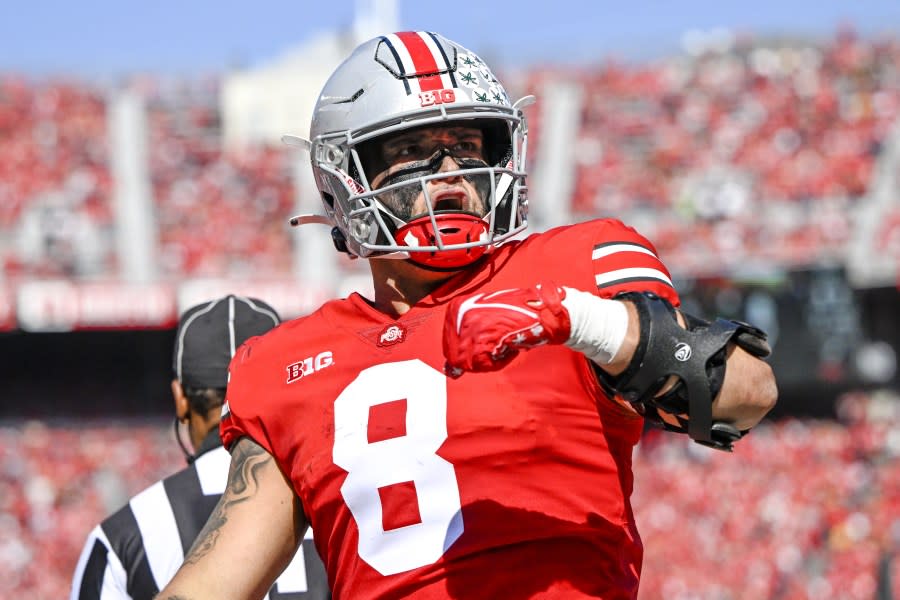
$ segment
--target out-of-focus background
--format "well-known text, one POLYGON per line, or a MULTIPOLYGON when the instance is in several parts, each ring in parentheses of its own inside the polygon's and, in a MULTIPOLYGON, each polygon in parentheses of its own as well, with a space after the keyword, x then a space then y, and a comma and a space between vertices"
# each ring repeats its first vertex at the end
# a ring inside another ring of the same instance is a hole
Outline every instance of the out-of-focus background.
POLYGON ((601 215, 622 218, 655 242, 692 313, 747 319, 770 332, 782 399, 774 413, 728 456, 700 447, 683 437, 649 430, 636 453, 634 505, 646 547, 642 599, 900 599, 900 401, 897 361, 900 336, 900 5, 895 1, 613 2, 561 0, 551 3, 369 1, 320 3, 279 1, 114 3, 90 0, 76 3, 31 2, 5 8, 0 26, 0 598, 64 598, 83 538, 94 524, 141 488, 184 465, 170 429, 170 357, 177 314, 191 304, 229 292, 261 296, 287 317, 303 314, 327 298, 369 288, 366 266, 336 254, 325 227, 288 228, 287 217, 319 208, 306 157, 278 143, 282 133, 306 134, 314 98, 331 69, 357 43, 385 30, 430 29, 461 42, 491 63, 512 97, 534 93, 540 101, 528 111, 532 231, 601 215))

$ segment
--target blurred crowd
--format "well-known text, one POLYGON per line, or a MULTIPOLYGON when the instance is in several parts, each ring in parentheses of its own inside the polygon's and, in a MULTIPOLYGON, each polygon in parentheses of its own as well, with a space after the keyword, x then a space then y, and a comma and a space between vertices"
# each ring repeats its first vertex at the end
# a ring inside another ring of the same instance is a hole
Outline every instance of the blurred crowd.
POLYGON ((169 425, 127 422, 49 424, 30 420, 25 423, 0 423, 0 597, 44 600, 67 598, 72 574, 82 546, 91 528, 127 502, 130 496, 183 466, 184 462, 169 425))
POLYGON ((291 173, 293 156, 286 148, 256 145, 226 152, 222 145, 215 86, 179 90, 153 89, 148 107, 150 143, 150 172, 158 223, 158 257, 161 276, 169 278, 201 276, 261 277, 291 274, 292 253, 287 221, 294 208, 294 191, 291 173))
MULTIPOLYGON (((158 276, 167 279, 199 276, 282 276, 291 272, 292 253, 287 221, 294 205, 291 155, 281 147, 256 146, 228 152, 221 143, 216 88, 208 85, 175 86, 149 85, 145 82, 138 86, 146 104, 149 183, 156 223, 155 239, 158 276)), ((0 259, 5 280, 32 278, 117 278, 117 260, 114 224, 116 190, 109 147, 109 98, 106 92, 85 83, 47 81, 39 83, 0 74, 0 259)))
POLYGON ((858 393, 845 394, 839 401, 837 421, 788 419, 760 426, 736 446, 733 455, 709 451, 685 439, 654 430, 646 435, 635 458, 634 509, 646 550, 640 597, 672 600, 845 599, 900 598, 900 399, 895 392, 858 393), (893 595, 876 597, 880 576, 893 595))
MULTIPOLYGON (((900 39, 865 40, 844 29, 826 44, 756 43, 751 40, 731 39, 726 44, 641 67, 611 63, 579 73, 585 92, 580 136, 576 143, 577 176, 572 201, 573 210, 581 215, 647 212, 647 226, 642 228, 670 263, 694 272, 733 266, 749 258, 790 265, 803 265, 830 257, 841 257, 852 235, 859 199, 868 193, 877 159, 900 114, 900 39)), ((545 76, 558 77, 558 72, 546 71, 545 76)))
MULTIPOLYGON (((635 455, 634 509, 645 547, 641 598, 676 600, 791 600, 831 598, 872 600, 882 571, 891 574, 894 598, 900 596, 900 399, 894 393, 851 393, 841 398, 837 420, 786 420, 762 423, 728 455, 699 446, 679 435, 648 429, 635 455)), ((0 598, 64 598, 80 548, 89 529, 139 490, 184 465, 170 427, 161 423, 55 423, 28 422, 0 424, 0 598)))
MULTIPOLYGON (((749 259, 787 265, 802 265, 842 255, 852 237, 860 203, 877 177, 874 168, 900 112, 900 38, 868 39, 843 29, 825 42, 731 40, 726 44, 641 65, 611 62, 575 71, 552 66, 533 66, 520 91, 538 93, 561 78, 576 81, 583 93, 579 133, 570 146, 576 165, 570 205, 575 216, 609 215, 623 217, 655 242, 664 258, 689 274, 730 267, 749 259)), ((145 82, 140 91, 147 102, 149 180, 157 219, 158 271, 162 277, 277 275, 292 273, 291 237, 284 223, 296 201, 290 172, 296 156, 281 146, 226 150, 222 144, 217 83, 162 85, 145 82)), ((21 277, 116 277, 117 261, 112 229, 114 208, 106 92, 87 83, 55 80, 41 82, 0 74, 0 259, 6 279, 21 277)), ((898 215, 892 214, 875 236, 879 248, 898 254, 898 215)), ((540 161, 541 118, 534 109, 530 157, 540 161)))
POLYGON ((109 242, 113 218, 111 196, 113 184, 109 164, 105 97, 83 82, 57 81, 37 84, 20 77, 0 75, 0 258, 6 278, 14 279, 20 276, 50 277, 114 272, 115 257, 109 242))

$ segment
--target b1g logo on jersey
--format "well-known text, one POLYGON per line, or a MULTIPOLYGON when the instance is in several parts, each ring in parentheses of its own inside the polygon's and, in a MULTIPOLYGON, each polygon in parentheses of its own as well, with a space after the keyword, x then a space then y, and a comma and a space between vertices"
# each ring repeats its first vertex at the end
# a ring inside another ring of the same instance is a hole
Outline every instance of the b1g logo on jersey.
POLYGON ((420 106, 423 107, 456 102, 456 95, 454 89, 442 89, 438 90, 419 92, 420 106))
POLYGON ((290 384, 304 377, 312 374, 330 366, 333 364, 333 356, 331 351, 324 351, 313 357, 309 357, 297 362, 290 364, 286 368, 288 374, 286 383, 290 384))

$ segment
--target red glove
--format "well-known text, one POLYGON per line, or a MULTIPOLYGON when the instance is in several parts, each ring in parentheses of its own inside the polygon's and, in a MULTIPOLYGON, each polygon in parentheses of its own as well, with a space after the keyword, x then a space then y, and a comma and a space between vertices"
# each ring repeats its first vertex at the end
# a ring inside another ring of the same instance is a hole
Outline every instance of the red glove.
POLYGON ((561 302, 565 297, 565 290, 550 282, 529 288, 513 289, 455 298, 449 305, 444 325, 443 350, 446 360, 445 372, 452 377, 459 377, 465 371, 483 372, 502 369, 522 350, 545 344, 560 344, 569 340, 571 329, 569 314, 561 302))

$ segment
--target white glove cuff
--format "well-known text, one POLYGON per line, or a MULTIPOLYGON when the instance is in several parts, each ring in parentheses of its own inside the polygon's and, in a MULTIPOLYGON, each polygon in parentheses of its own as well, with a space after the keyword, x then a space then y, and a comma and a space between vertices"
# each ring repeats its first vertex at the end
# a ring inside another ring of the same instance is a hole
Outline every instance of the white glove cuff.
POLYGON ((614 300, 604 299, 593 294, 565 286, 566 296, 562 303, 569 313, 571 325, 571 334, 565 345, 582 353, 591 360, 599 365, 605 365, 610 363, 620 348, 626 336, 629 321, 627 310, 623 303, 614 300))

